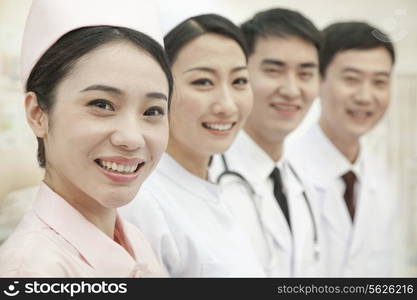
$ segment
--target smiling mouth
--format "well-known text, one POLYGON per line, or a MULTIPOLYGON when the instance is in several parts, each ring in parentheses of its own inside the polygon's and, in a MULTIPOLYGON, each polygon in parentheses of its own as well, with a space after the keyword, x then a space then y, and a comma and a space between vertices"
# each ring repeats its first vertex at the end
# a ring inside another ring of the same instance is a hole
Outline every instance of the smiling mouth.
POLYGON ((372 112, 366 111, 359 111, 349 110, 348 108, 347 113, 350 115, 355 118, 364 119, 368 117, 372 116, 372 112))
POLYGON ((228 131, 232 129, 235 126, 236 122, 228 123, 208 123, 204 122, 203 124, 202 122, 202 126, 207 129, 210 130, 221 132, 228 131))
POLYGON ((122 164, 109 161, 102 160, 100 159, 96 159, 95 162, 97 164, 103 169, 109 172, 112 172, 118 174, 125 175, 129 175, 137 173, 145 164, 145 162, 137 163, 130 165, 122 164))
POLYGON ((301 108, 300 106, 296 105, 285 105, 277 103, 271 103, 270 106, 277 110, 282 111, 290 112, 294 112, 300 110, 301 108))

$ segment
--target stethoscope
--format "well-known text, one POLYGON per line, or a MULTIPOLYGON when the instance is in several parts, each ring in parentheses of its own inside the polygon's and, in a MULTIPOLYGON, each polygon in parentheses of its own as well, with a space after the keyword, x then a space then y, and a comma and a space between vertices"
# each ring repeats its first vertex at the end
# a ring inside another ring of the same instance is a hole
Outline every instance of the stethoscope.
MULTIPOLYGON (((263 224, 262 218, 257 204, 255 199, 260 197, 255 190, 248 180, 241 174, 235 171, 229 169, 227 161, 225 155, 221 154, 222 163, 223 163, 224 170, 217 178, 216 183, 220 184, 223 179, 227 176, 233 176, 239 179, 250 193, 253 204, 255 208, 258 220, 262 226, 263 230, 267 229, 269 231, 263 224)), ((313 256, 316 261, 319 259, 320 254, 318 240, 318 231, 316 219, 315 219, 311 203, 307 195, 302 181, 289 162, 287 160, 286 164, 296 179, 303 189, 302 195, 306 203, 313 227, 313 256)), ((273 250, 270 250, 270 257, 274 257, 271 252, 273 250)), ((272 261, 270 265, 273 265, 272 261)))

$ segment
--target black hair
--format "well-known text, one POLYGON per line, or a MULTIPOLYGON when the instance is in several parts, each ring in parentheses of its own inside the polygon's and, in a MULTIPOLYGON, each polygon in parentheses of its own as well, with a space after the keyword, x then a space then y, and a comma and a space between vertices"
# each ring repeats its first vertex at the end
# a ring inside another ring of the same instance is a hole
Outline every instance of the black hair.
POLYGON ((338 22, 340 23, 335 23, 327 27, 322 31, 323 41, 323 45, 320 54, 320 73, 323 78, 325 75, 326 69, 337 53, 343 51, 351 49, 371 49, 379 47, 385 48, 388 52, 394 65, 395 61, 395 52, 393 44, 389 37, 384 33, 367 23, 361 22, 338 22))
MULTIPOLYGON (((32 91, 37 95, 38 105, 44 112, 49 112, 53 109, 55 92, 58 85, 69 73, 80 58, 95 49, 107 43, 115 41, 126 41, 130 42, 149 53, 160 65, 167 78, 169 89, 168 101, 170 101, 173 87, 173 80, 170 68, 163 47, 151 38, 146 35, 134 30, 122 27, 100 26, 94 26, 77 29, 69 32, 64 35, 47 50, 38 61, 31 71, 25 88, 27 92, 32 91)), ((37 138, 38 142, 38 149, 37 156, 40 167, 45 167, 46 161, 44 143, 42 138, 37 138)))
POLYGON ((244 53, 246 60, 248 56, 247 47, 244 37, 238 26, 237 26, 227 19, 217 14, 204 14, 189 18, 178 25, 165 36, 164 40, 167 56, 172 66, 180 50, 190 41, 206 33, 213 33, 229 37, 238 43, 244 53))
POLYGON ((241 24, 241 28, 247 42, 249 52, 249 56, 253 54, 255 50, 256 44, 259 38, 266 38, 271 36, 283 38, 294 36, 298 37, 314 45, 319 52, 321 45, 321 33, 311 21, 298 12, 292 10, 279 8, 275 8, 259 12, 251 19, 241 24))

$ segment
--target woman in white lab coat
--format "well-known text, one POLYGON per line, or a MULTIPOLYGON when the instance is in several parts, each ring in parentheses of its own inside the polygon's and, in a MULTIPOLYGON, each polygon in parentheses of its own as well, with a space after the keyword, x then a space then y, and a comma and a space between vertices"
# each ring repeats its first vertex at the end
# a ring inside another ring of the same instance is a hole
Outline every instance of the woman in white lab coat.
POLYGON ((145 183, 135 201, 121 210, 123 214, 145 233, 157 255, 171 276, 178 277, 239 277, 264 276, 248 240, 238 227, 229 211, 220 199, 221 188, 208 178, 209 159, 213 154, 224 152, 232 143, 251 109, 252 95, 248 80, 246 46, 239 28, 221 16, 212 14, 193 17, 181 23, 165 36, 165 44, 175 80, 173 100, 170 112, 170 136, 167 150, 153 175, 145 183))
POLYGON ((153 170, 166 147, 168 139, 168 118, 166 113, 172 88, 172 75, 162 47, 162 35, 158 33, 157 13, 153 6, 138 0, 124 1, 123 5, 113 0, 66 1, 45 0, 34 1, 27 21, 22 50, 22 79, 26 91, 25 102, 27 120, 38 140, 38 159, 40 166, 45 168, 45 176, 32 207, 9 238, 0 248, 0 277, 122 277, 167 276, 145 238, 136 228, 118 216, 117 207, 124 205, 133 199, 142 183, 153 170))

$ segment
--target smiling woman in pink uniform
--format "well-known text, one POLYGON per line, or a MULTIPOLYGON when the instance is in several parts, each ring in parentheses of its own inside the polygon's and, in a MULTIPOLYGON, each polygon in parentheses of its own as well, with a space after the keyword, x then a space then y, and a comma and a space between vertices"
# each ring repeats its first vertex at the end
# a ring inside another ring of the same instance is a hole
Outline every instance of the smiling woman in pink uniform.
POLYGON ((124 1, 122 6, 119 2, 107 0, 72 1, 38 0, 33 2, 27 22, 22 51, 22 78, 25 88, 25 105, 27 120, 38 140, 38 160, 46 175, 41 185, 32 209, 25 216, 15 231, 0 249, 0 277, 120 277, 165 276, 145 238, 137 229, 119 217, 116 208, 132 201, 142 183, 155 167, 166 147, 168 139, 168 123, 167 112, 172 86, 172 78, 165 58, 154 7, 144 1, 124 1))

